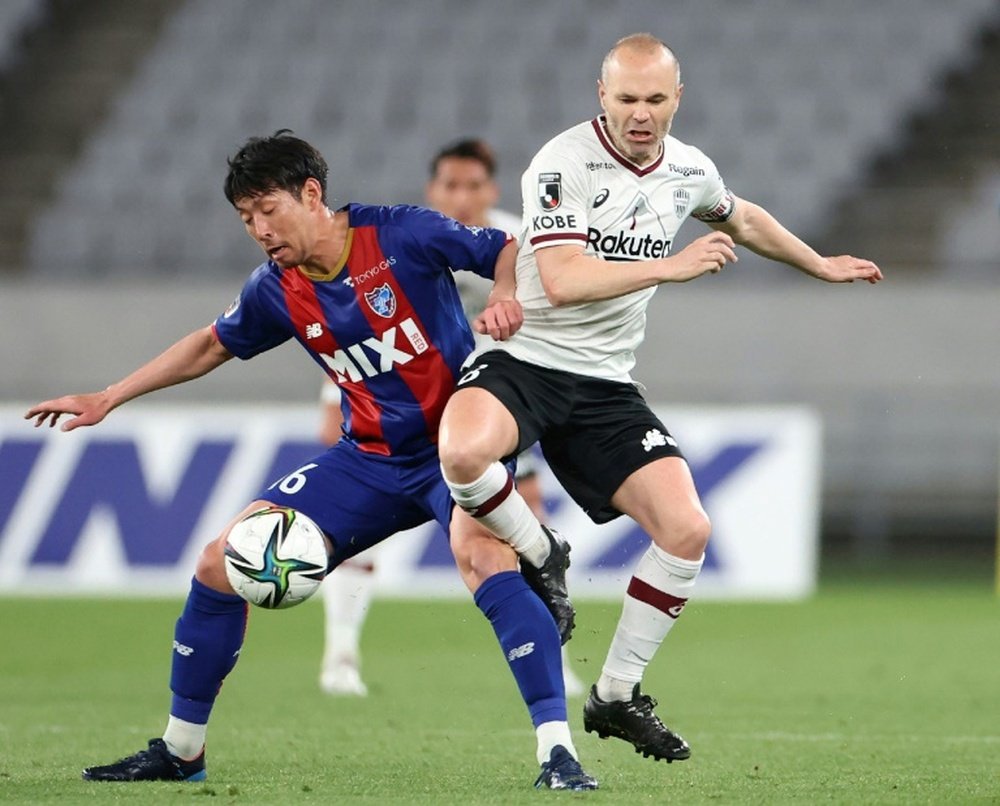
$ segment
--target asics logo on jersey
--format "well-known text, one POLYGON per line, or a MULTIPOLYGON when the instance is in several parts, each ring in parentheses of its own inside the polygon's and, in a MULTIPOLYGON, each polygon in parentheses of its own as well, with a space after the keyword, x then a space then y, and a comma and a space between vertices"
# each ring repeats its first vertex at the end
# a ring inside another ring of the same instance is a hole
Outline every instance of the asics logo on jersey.
POLYGON ((631 234, 627 231, 620 231, 616 233, 605 234, 600 230, 590 227, 587 234, 587 242, 595 251, 609 258, 638 259, 654 259, 664 257, 669 253, 671 241, 663 238, 655 238, 651 235, 640 236, 631 234))
POLYGON ((339 349, 332 355, 320 354, 321 358, 332 372, 337 383, 354 382, 392 371, 396 365, 406 364, 416 356, 429 349, 429 343, 412 318, 407 318, 395 326, 389 328, 378 337, 371 337, 343 349, 339 349), (399 349, 396 345, 397 334, 401 331, 414 353, 399 349))
POLYGON ((394 256, 389 256, 374 266, 369 268, 355 276, 347 276, 341 281, 349 287, 353 287, 364 284, 375 278, 378 274, 389 269, 390 267, 395 265, 397 261, 394 256))
POLYGON ((194 654, 194 650, 191 646, 184 645, 175 640, 173 642, 173 650, 183 657, 188 657, 194 654))
POLYGON ((705 171, 703 168, 686 166, 679 166, 668 162, 667 167, 671 172, 678 173, 685 177, 694 176, 705 176, 705 171))
POLYGON ((598 208, 606 202, 609 197, 610 193, 609 189, 603 188, 598 194, 595 198, 592 206, 594 209, 598 208))
POLYGON ((534 642, 529 642, 512 649, 507 653, 507 658, 509 662, 513 661, 531 654, 534 650, 535 645, 534 642))
POLYGON ((645 452, 650 452, 653 447, 658 447, 668 445, 676 448, 677 444, 673 438, 665 435, 658 429, 652 429, 647 431, 642 441, 645 452))

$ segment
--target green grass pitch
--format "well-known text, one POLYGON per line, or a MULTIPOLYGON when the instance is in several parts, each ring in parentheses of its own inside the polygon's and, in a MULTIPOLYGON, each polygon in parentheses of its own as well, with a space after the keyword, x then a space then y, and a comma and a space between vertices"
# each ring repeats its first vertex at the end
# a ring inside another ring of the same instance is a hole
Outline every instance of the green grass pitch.
MULTIPOLYGON (((80 768, 132 753, 162 731, 166 717, 171 636, 180 601, 0 599, 3 651, 0 663, 0 800, 22 803, 540 803, 547 799, 586 799, 596 804, 675 803, 1000 803, 1000 604, 985 583, 887 584, 868 580, 825 584, 817 596, 802 604, 692 603, 647 675, 646 689, 661 700, 660 712, 693 745, 692 759, 670 765, 645 760, 624 743, 583 733, 580 701, 571 701, 570 720, 585 767, 601 781, 600 792, 573 794, 534 791, 534 742, 529 720, 488 626, 471 602, 375 601, 364 636, 364 672, 371 694, 364 700, 326 698, 317 688, 322 609, 315 601, 285 613, 254 611, 241 660, 218 700, 209 733, 208 780, 205 784, 99 784, 80 781, 80 768)), ((589 682, 599 670, 620 605, 583 602, 571 651, 577 672, 589 682)))

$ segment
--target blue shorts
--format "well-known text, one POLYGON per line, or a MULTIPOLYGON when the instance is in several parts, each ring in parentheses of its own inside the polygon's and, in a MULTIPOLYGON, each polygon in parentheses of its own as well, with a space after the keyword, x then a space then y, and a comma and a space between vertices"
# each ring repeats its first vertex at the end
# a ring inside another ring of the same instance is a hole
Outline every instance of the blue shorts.
POLYGON ((293 508, 313 519, 332 541, 335 550, 330 561, 331 568, 394 534, 436 520, 448 534, 453 503, 448 488, 443 479, 436 450, 407 461, 390 460, 364 453, 347 440, 342 440, 328 450, 303 464, 268 487, 258 497, 274 504, 293 508))

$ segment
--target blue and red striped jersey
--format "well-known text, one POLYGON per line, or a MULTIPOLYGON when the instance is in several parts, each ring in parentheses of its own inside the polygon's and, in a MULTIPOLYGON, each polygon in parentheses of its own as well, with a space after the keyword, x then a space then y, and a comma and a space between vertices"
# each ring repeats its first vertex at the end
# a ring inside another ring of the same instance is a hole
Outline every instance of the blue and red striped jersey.
POLYGON ((248 359, 294 337, 341 389, 345 433, 362 450, 379 456, 404 458, 425 453, 437 442, 437 431, 443 408, 454 388, 462 363, 475 345, 452 276, 452 270, 468 270, 492 279, 496 258, 510 237, 501 230, 470 228, 428 209, 410 206, 374 206, 350 204, 343 208, 349 214, 349 233, 342 261, 326 277, 317 280, 301 268, 281 269, 272 260, 260 265, 251 275, 236 300, 212 326, 221 344, 238 358, 248 359))

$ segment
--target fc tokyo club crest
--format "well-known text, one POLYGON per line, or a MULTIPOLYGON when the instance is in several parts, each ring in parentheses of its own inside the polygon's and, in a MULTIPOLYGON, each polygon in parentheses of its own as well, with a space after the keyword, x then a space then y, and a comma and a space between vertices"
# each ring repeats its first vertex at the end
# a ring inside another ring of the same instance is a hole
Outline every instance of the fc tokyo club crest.
POLYGON ((385 283, 371 291, 364 293, 365 300, 374 312, 378 315, 385 318, 391 318, 397 310, 397 302, 395 294, 389 284, 385 283))
POLYGON ((545 211, 551 211, 557 209, 561 203, 561 173, 556 172, 554 173, 540 173, 538 177, 538 193, 541 206, 545 211))

